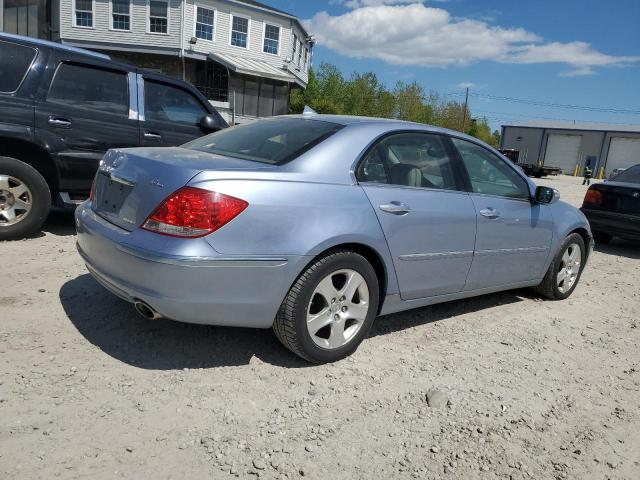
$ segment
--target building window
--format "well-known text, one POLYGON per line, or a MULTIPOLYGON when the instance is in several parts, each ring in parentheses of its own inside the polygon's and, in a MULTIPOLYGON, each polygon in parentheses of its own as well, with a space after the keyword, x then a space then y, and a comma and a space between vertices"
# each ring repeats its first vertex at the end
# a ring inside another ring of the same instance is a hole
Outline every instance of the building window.
POLYGON ((112 28, 115 30, 130 30, 130 0, 112 0, 112 28))
POLYGON ((280 26, 265 24, 263 50, 266 53, 277 55, 279 54, 279 52, 280 26))
POLYGON ((297 65, 300 66, 301 64, 302 53, 303 45, 301 40, 299 40, 298 48, 297 65))
POLYGON ((197 7, 196 10, 195 37, 206 40, 213 40, 214 30, 214 24, 215 14, 214 10, 206 8, 201 7, 197 7))
POLYGON ((82 27, 93 28, 93 0, 75 0, 75 26, 82 27))
POLYGON ((298 38, 296 34, 294 32, 293 39, 293 49, 292 62, 294 62, 295 64, 296 59, 298 42, 298 38))
POLYGON ((149 32, 166 34, 168 30, 168 3, 163 0, 150 0, 149 5, 149 32))
POLYGON ((249 19, 232 15, 231 42, 230 40, 231 45, 238 46, 238 47, 247 48, 249 27, 249 19))
POLYGON ((308 48, 306 47, 304 48, 304 52, 303 67, 305 67, 306 68, 308 60, 308 48))

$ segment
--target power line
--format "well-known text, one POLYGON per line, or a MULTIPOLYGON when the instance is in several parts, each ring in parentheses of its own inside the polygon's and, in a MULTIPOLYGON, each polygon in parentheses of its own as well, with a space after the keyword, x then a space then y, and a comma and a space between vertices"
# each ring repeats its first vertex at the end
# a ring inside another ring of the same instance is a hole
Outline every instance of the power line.
MULTIPOLYGON (((597 107, 549 102, 511 97, 474 93, 469 93, 473 97, 512 102, 530 105, 557 108, 572 109, 577 110, 608 113, 625 114, 640 115, 640 110, 621 109, 612 107, 597 107)), ((463 92, 454 92, 447 94, 453 96, 462 96, 466 94, 463 92)))

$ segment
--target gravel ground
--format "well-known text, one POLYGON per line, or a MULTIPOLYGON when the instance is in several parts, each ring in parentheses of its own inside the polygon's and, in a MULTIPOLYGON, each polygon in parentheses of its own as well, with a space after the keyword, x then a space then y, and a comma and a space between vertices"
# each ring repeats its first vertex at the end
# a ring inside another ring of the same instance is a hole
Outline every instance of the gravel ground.
MULTIPOLYGON (((331 365, 308 366, 280 346, 271 331, 197 326, 141 319, 129 305, 103 290, 87 273, 76 252, 72 217, 66 213, 53 213, 40 237, 0 245, 3 262, 0 302, 0 478, 68 478, 319 478, 342 479, 403 478, 591 478, 640 479, 640 245, 620 241, 597 247, 574 295, 565 302, 543 302, 528 291, 514 291, 429 307, 377 319, 372 334, 351 358, 331 365)), ((585 191, 578 178, 560 177, 540 181, 558 187, 565 198, 578 206, 585 191)))

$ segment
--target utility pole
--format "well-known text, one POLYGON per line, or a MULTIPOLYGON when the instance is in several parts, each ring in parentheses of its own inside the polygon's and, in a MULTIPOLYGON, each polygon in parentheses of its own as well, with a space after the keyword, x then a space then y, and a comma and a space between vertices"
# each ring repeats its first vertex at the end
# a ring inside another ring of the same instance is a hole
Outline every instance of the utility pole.
POLYGON ((466 91, 463 116, 462 129, 463 134, 465 132, 466 120, 468 103, 469 89, 467 86, 466 91))

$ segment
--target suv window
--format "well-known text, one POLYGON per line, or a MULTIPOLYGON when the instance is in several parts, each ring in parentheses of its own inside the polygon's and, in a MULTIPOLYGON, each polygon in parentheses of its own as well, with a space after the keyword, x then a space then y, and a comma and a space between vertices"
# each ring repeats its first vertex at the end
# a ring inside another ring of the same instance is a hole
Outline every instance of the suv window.
POLYGON ((0 41, 0 64, 3 68, 0 68, 0 92, 7 93, 15 92, 19 87, 27 73, 28 70, 36 55, 36 50, 30 47, 2 41, 0 41))
POLYGON ((459 153, 469 175, 473 192, 504 197, 528 199, 531 195, 526 181, 521 177, 502 159, 488 150, 474 143, 456 138, 452 138, 453 142, 459 153))
POLYGON ((357 175, 358 181, 390 184, 416 187, 454 190, 458 188, 451 157, 448 155, 442 136, 424 133, 403 133, 389 136, 380 141, 367 155, 358 169, 357 175))
POLYGON ((146 120, 177 122, 190 125, 197 125, 203 117, 209 113, 196 97, 184 90, 161 83, 147 80, 144 81, 144 90, 145 116, 146 120))
POLYGON ((127 75, 124 73, 85 66, 61 63, 56 72, 47 97, 47 101, 70 106, 117 114, 128 115, 128 100, 127 75))

